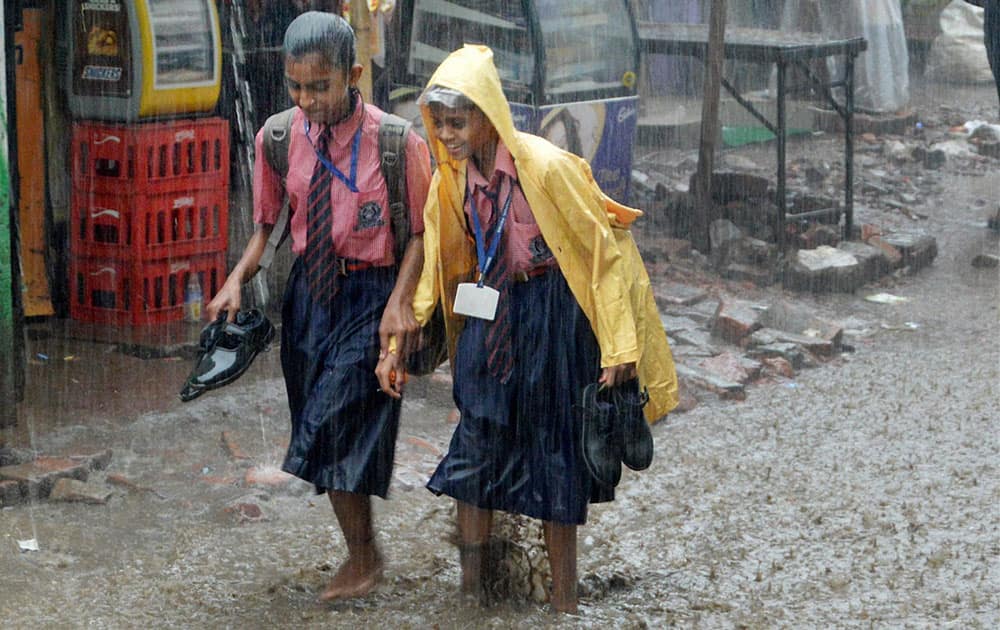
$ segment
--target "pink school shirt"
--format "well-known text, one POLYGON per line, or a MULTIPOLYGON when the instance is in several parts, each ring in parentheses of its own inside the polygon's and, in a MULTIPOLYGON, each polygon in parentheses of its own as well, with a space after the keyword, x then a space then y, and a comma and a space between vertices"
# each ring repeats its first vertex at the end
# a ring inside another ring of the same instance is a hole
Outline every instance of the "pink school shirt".
MULTIPOLYGON (((395 264, 386 184, 382 176, 378 144, 378 132, 382 111, 371 105, 361 106, 361 98, 349 118, 334 126, 329 144, 329 161, 346 176, 350 176, 351 150, 355 132, 361 126, 355 185, 359 192, 354 194, 337 176, 331 182, 332 220, 331 236, 336 254, 340 257, 370 263, 378 267, 395 264)), ((263 134, 258 132, 255 143, 256 156, 253 186, 255 224, 273 225, 277 219, 286 190, 291 208, 290 224, 293 252, 300 255, 305 251, 307 240, 307 197, 314 168, 318 162, 313 145, 322 130, 322 125, 312 125, 307 138, 304 127, 305 115, 299 108, 293 115, 289 146, 289 173, 283 190, 280 177, 263 157, 263 134)), ((430 160, 426 143, 416 133, 410 133, 406 143, 406 182, 412 234, 423 234, 423 210, 431 178, 430 160)))
MULTIPOLYGON (((486 230, 499 215, 513 186, 510 208, 503 230, 504 247, 502 256, 512 272, 530 272, 542 268, 555 267, 557 263, 543 237, 528 203, 519 185, 515 185, 517 173, 512 156, 503 142, 499 142, 496 151, 494 172, 489 183, 470 159, 467 163, 467 178, 470 192, 474 197, 482 228, 486 230), (493 193, 498 191, 495 213, 493 203, 486 191, 493 193)), ((466 200, 465 210, 472 239, 471 200, 466 200)))

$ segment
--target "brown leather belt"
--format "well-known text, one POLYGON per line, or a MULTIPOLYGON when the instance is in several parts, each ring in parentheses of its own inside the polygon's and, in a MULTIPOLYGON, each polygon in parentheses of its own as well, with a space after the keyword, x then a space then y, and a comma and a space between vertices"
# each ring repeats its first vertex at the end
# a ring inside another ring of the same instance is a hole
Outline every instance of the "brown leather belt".
POLYGON ((368 262, 352 260, 341 258, 337 258, 337 274, 346 276, 348 274, 376 267, 376 265, 368 262))

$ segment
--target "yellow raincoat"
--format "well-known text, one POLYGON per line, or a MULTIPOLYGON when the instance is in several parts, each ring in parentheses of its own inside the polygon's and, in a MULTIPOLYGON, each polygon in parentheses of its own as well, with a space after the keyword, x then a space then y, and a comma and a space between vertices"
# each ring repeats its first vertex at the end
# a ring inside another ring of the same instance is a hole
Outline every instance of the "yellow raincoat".
MULTIPOLYGON (((585 160, 558 148, 542 138, 516 130, 489 47, 468 45, 452 53, 437 69, 428 83, 457 90, 474 102, 490 120, 513 157, 520 184, 542 234, 559 265, 569 287, 592 326, 601 351, 602 368, 636 361, 641 385, 647 387, 651 398, 644 411, 649 422, 658 420, 677 405, 677 384, 673 360, 643 264, 628 227, 642 212, 616 203, 600 190, 585 160)), ((467 161, 454 161, 436 136, 427 106, 421 109, 430 146, 438 165, 433 178, 424 212, 425 265, 414 298, 414 311, 419 322, 427 322, 442 296, 452 359, 464 318, 451 311, 458 283, 468 281, 476 267, 475 251, 467 238, 463 212, 467 161)))

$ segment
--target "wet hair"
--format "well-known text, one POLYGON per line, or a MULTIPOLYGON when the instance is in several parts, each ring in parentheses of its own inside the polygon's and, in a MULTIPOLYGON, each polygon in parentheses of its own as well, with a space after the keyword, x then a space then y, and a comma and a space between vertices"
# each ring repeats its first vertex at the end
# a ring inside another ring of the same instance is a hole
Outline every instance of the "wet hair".
POLYGON ((286 57, 298 58, 310 53, 318 53, 329 63, 332 68, 347 71, 356 64, 356 40, 354 31, 345 19, 335 14, 316 11, 308 11, 295 18, 286 29, 283 44, 284 53, 286 57))

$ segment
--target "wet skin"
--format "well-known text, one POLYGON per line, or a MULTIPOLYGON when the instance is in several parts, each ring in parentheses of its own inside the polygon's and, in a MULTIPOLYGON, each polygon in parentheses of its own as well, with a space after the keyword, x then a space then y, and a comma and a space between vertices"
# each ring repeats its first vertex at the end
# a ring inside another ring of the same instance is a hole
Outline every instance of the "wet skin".
POLYGON ((492 176, 493 166, 498 139, 498 134, 488 118, 478 108, 449 108, 439 104, 431 104, 430 111, 434 133, 444 146, 453 160, 472 159, 480 172, 488 179, 492 176))
POLYGON ((351 103, 350 88, 355 88, 364 68, 360 65, 354 65, 350 69, 334 68, 318 53, 308 53, 299 57, 285 57, 285 78, 286 88, 293 103, 301 108, 312 124, 332 124, 344 118, 350 110, 351 103))

